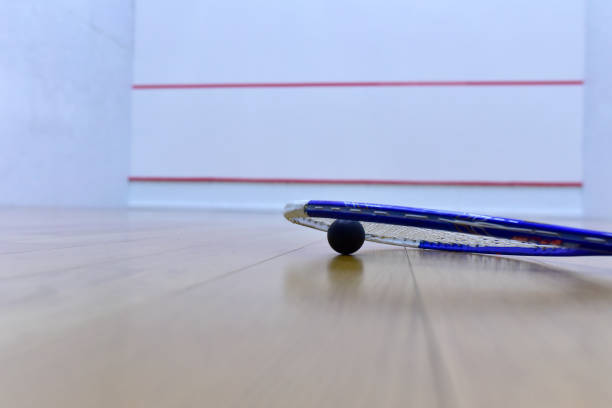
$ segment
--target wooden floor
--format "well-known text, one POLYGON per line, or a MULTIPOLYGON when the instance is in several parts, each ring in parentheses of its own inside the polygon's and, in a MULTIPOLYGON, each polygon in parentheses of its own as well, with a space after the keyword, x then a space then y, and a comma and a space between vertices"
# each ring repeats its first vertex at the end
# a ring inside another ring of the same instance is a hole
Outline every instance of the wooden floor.
MULTIPOLYGON (((45 210, 0 210, 0 407, 547 407, 612 407, 612 258, 531 259, 420 251, 367 243, 355 257, 336 257, 326 243, 324 234, 288 223, 280 215, 208 212, 45 210)), ((612 225, 589 225, 612 230, 612 225)))

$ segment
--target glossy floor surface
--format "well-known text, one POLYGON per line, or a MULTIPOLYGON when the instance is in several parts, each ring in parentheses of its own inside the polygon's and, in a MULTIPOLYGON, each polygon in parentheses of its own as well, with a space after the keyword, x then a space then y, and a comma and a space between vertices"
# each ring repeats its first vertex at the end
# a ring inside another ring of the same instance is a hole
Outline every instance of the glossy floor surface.
MULTIPOLYGON (((281 215, 213 212, 42 210, 0 209, 0 407, 539 407, 610 407, 612 396, 612 257, 559 259, 516 258, 415 250, 367 243, 355 257, 336 256, 327 245, 324 234, 285 222, 281 215)), ((595 223, 588 227, 612 227, 595 223)))

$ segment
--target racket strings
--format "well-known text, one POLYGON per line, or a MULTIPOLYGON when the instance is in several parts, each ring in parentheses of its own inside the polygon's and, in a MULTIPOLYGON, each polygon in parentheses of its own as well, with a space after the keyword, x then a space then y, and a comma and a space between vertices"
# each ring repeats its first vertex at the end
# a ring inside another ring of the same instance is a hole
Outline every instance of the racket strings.
POLYGON ((367 233, 375 237, 397 239, 413 241, 424 241, 434 243, 451 244, 468 246, 473 247, 525 247, 532 248, 543 246, 534 243, 530 243, 492 237, 472 235, 463 233, 440 230, 435 230, 423 228, 373 223, 363 223, 367 233))
MULTIPOLYGON (((435 230, 417 227, 412 227, 380 223, 362 222, 366 233, 366 239, 372 241, 398 245, 417 246, 421 242, 427 242, 437 244, 444 244, 465 246, 472 247, 481 247, 544 248, 553 248, 554 246, 540 244, 529 242, 524 242, 507 239, 440 230, 435 230)), ((298 217, 291 220, 296 223, 325 231, 336 220, 327 218, 298 217)))

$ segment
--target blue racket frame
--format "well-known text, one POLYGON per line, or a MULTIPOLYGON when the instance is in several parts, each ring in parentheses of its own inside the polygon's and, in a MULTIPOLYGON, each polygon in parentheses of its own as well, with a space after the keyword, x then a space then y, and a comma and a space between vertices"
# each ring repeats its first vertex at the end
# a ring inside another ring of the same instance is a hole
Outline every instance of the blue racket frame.
POLYGON ((464 252, 513 255, 561 256, 612 255, 612 233, 506 218, 458 212, 354 202, 310 200, 304 206, 304 211, 309 217, 341 219, 416 227, 507 239, 553 246, 545 248, 513 247, 491 247, 427 242, 421 241, 419 248, 464 252))

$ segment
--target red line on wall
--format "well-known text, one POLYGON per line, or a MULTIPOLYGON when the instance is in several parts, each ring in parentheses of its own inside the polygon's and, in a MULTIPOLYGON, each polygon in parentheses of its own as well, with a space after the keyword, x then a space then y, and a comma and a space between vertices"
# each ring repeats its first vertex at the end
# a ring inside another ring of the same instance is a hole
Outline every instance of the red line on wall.
POLYGON ((205 89, 228 88, 292 88, 315 87, 438 87, 461 86, 579 86, 584 84, 584 80, 520 80, 516 81, 510 80, 505 81, 501 80, 492 80, 490 81, 376 81, 354 82, 304 82, 258 83, 198 83, 176 84, 135 84, 131 87, 135 90, 176 89, 205 89))
POLYGON ((392 185, 415 186, 456 186, 479 187, 582 187, 582 183, 572 181, 552 182, 530 181, 443 181, 435 180, 431 181, 417 180, 382 180, 360 179, 304 179, 282 178, 250 178, 228 177, 160 177, 138 176, 132 176, 128 178, 130 182, 153 182, 176 183, 261 183, 284 184, 319 184, 350 185, 392 185))

